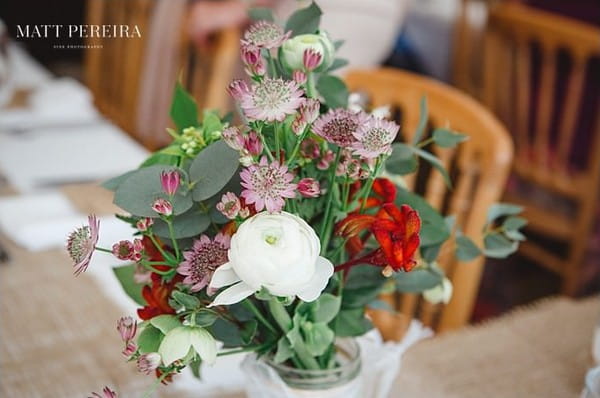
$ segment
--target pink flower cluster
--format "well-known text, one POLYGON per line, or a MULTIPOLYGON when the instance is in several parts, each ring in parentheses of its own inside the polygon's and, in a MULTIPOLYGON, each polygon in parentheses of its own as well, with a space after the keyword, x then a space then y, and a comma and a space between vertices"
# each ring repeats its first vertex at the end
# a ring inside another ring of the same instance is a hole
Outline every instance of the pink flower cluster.
POLYGON ((242 181, 241 184, 244 189, 241 195, 245 200, 247 204, 254 204, 256 210, 261 211, 265 209, 270 212, 278 212, 282 210, 285 203, 284 198, 294 198, 297 185, 292 182, 294 175, 288 171, 288 167, 275 160, 269 164, 266 157, 262 157, 259 164, 253 164, 243 170, 240 175, 242 181))
POLYGON ((112 247, 112 252, 114 256, 121 260, 132 260, 137 262, 141 260, 144 247, 140 239, 134 239, 133 242, 126 240, 122 240, 116 243, 112 247))

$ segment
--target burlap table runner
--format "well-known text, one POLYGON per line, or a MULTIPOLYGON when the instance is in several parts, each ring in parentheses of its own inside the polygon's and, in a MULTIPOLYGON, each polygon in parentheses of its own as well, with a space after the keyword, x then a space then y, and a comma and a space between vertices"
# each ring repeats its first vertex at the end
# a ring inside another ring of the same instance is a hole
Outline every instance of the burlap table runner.
MULTIPOLYGON (((0 243, 8 249, 12 258, 9 264, 0 264, 0 397, 13 398, 45 397, 58 398, 82 398, 108 384, 119 392, 121 398, 138 397, 152 382, 151 378, 138 374, 133 364, 125 363, 119 351, 121 343, 115 329, 115 320, 123 314, 103 293, 92 278, 84 274, 77 278, 73 278, 68 257, 60 250, 31 253, 16 247, 1 236, 0 243)), ((485 324, 440 336, 417 344, 405 356, 391 397, 478 397, 576 397, 582 386, 584 373, 591 362, 590 351, 593 329, 600 314, 599 298, 577 302, 564 298, 552 298, 485 324)), ((102 197, 105 193, 90 188, 81 192, 94 198, 91 202, 78 195, 76 202, 85 211, 98 211, 98 205, 107 202, 102 197)), ((158 396, 187 398, 162 387, 158 396)))

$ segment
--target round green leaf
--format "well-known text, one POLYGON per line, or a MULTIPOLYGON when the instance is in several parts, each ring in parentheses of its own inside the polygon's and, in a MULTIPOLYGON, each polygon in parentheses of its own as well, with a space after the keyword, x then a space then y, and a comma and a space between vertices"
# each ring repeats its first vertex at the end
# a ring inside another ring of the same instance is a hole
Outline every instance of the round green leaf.
POLYGON ((188 195, 183 195, 180 189, 171 199, 163 190, 160 181, 160 175, 162 171, 175 170, 179 170, 183 180, 182 185, 186 184, 184 171, 173 167, 161 165, 156 165, 137 170, 120 183, 115 192, 114 203, 121 208, 136 216, 145 217, 158 217, 158 214, 152 210, 152 205, 156 199, 161 198, 168 200, 173 204, 173 214, 178 215, 184 213, 192 206, 192 198, 188 195))
POLYGON ((239 154, 228 146, 224 141, 220 140, 207 147, 196 156, 192 162, 189 170, 190 178, 194 184, 192 196, 195 201, 203 201, 215 195, 227 184, 237 171, 239 164, 239 154))
MULTIPOLYGON (((201 212, 195 209, 191 209, 185 213, 174 217, 172 221, 174 231, 175 239, 179 239, 197 236, 198 235, 206 230, 210 224, 211 219, 209 215, 201 212)), ((153 232, 158 236, 170 238, 170 235, 167 223, 162 220, 157 220, 153 227, 153 232)))

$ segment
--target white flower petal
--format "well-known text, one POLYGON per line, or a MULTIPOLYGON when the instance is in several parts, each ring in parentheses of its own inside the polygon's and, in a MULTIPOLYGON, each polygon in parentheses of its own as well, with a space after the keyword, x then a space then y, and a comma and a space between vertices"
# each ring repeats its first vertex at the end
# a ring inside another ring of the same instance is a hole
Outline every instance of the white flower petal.
POLYGON ((297 292, 297 296, 305 302, 310 302, 316 300, 327 285, 330 278, 333 274, 334 268, 331 262, 326 258, 319 256, 317 260, 315 272, 312 278, 301 291, 297 292))
POLYGON ((220 305, 229 305, 237 303, 241 301, 255 292, 255 290, 244 282, 240 282, 228 288, 216 296, 214 300, 208 307, 220 305))
POLYGON ((209 287, 217 289, 222 287, 231 285, 241 280, 240 279, 232 268, 231 263, 225 263, 217 268, 214 273, 210 282, 209 287))
POLYGON ((200 328, 194 328, 191 333, 190 341, 195 350, 201 358, 204 363, 212 364, 215 362, 217 355, 217 347, 216 342, 212 335, 204 329, 200 328))

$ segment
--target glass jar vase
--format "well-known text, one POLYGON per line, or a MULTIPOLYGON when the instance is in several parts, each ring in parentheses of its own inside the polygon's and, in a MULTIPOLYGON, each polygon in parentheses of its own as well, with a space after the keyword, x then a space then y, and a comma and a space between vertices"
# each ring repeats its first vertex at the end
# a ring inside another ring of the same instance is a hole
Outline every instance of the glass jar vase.
POLYGON ((294 368, 287 365, 274 363, 271 358, 263 357, 257 358, 255 354, 250 354, 243 362, 242 369, 246 375, 246 393, 249 398, 362 398, 362 380, 360 376, 361 362, 359 344, 353 339, 339 339, 335 342, 337 367, 330 369, 307 370, 294 368))

